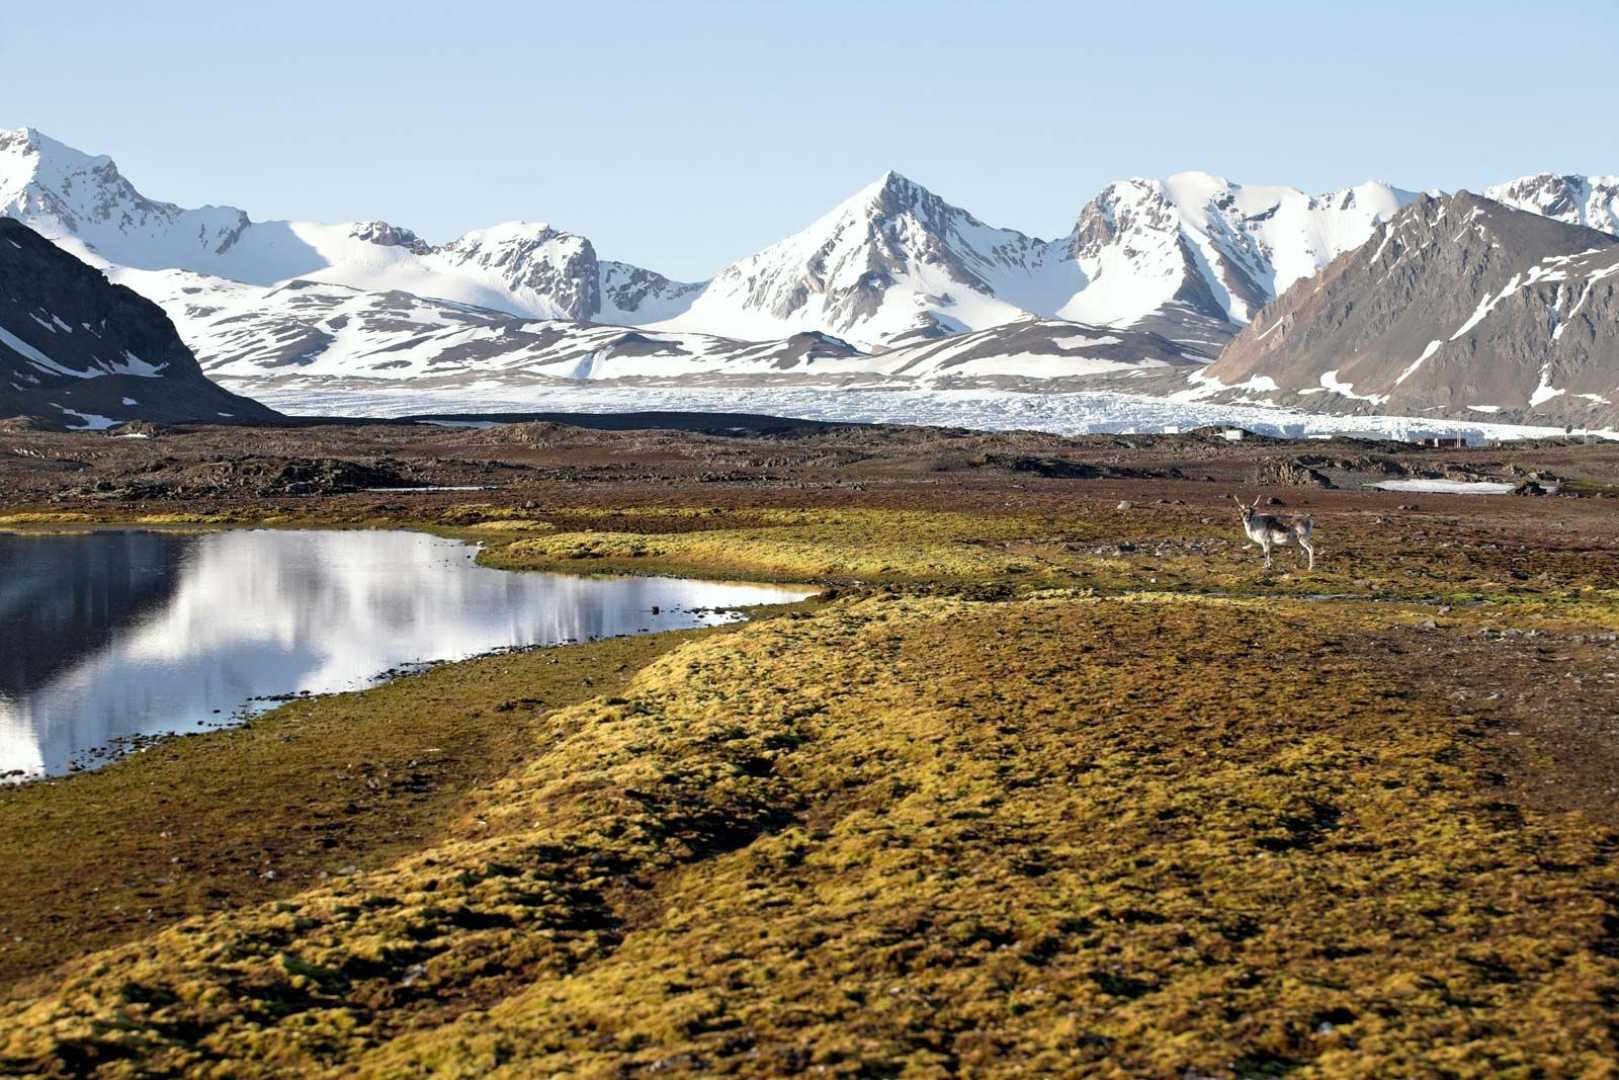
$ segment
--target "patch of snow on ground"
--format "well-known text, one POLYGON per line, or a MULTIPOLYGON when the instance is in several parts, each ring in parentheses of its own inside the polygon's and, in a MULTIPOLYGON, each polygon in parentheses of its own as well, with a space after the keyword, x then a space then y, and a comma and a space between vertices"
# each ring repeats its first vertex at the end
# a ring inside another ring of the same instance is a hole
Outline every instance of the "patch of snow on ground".
POLYGON ((1390 491, 1428 493, 1463 494, 1508 494, 1514 490, 1515 484, 1502 482, 1478 482, 1435 479, 1411 479, 1378 482, 1374 486, 1379 489, 1390 491))
POLYGON ((70 409, 57 406, 66 416, 78 418, 82 423, 75 426, 73 430, 104 430, 121 423, 121 421, 97 414, 85 413, 70 409))

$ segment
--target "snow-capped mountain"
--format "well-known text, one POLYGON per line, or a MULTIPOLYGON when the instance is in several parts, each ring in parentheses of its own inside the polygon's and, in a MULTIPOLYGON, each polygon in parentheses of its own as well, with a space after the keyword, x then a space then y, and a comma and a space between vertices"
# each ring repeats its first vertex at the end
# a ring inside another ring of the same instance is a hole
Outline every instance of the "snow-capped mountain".
POLYGON ((17 218, 89 262, 145 270, 181 269, 215 278, 265 286, 296 278, 327 281, 375 291, 407 291, 539 318, 647 320, 667 318, 680 311, 699 289, 626 264, 599 260, 590 240, 541 223, 511 222, 472 232, 436 248, 409 230, 378 221, 329 225, 286 221, 253 222, 244 211, 223 205, 190 210, 146 198, 121 174, 110 157, 86 155, 30 128, 0 132, 0 215, 17 218))
POLYGON ((1379 228, 1368 243, 1312 280, 1298 284, 1256 317, 1211 366, 1193 373, 1195 399, 1256 400, 1336 412, 1384 412, 1395 415, 1496 416, 1509 422, 1602 427, 1619 420, 1619 238, 1463 192, 1442 198, 1424 197, 1379 228))
POLYGON ((1078 265, 1085 286, 1054 314, 1095 323, 1152 329, 1212 354, 1259 309, 1299 279, 1313 275, 1339 255, 1362 245, 1375 227, 1417 196, 1385 184, 1373 183, 1314 197, 1290 188, 1239 185, 1205 173, 1186 172, 1161 180, 1135 179, 1112 184, 1086 206, 1064 246, 1064 255, 1078 265))
POLYGON ((1482 195, 1515 208, 1575 225, 1581 225, 1611 234, 1619 234, 1619 176, 1583 176, 1543 173, 1484 188, 1482 195))
POLYGON ((204 278, 187 272, 114 271, 113 276, 161 299, 206 356, 209 375, 249 393, 265 385, 313 385, 323 380, 415 382, 425 387, 488 380, 508 382, 671 376, 725 370, 788 370, 823 359, 863 356, 849 344, 806 333, 780 342, 743 342, 707 335, 651 332, 636 328, 562 319, 532 320, 489 309, 400 292, 376 292, 299 278, 268 289, 204 278))
MULTIPOLYGON (((989 224, 892 171, 792 236, 724 268, 708 283, 681 283, 631 264, 600 259, 589 238, 541 223, 509 222, 473 231, 440 246, 387 222, 255 222, 231 206, 186 209, 144 197, 108 158, 85 155, 30 128, 0 133, 0 216, 15 216, 163 307, 208 371, 242 389, 267 380, 433 380, 772 377, 827 379, 867 377, 941 381, 1109 377, 1213 359, 1265 306, 1347 253, 1357 251, 1421 196, 1378 182, 1313 197, 1293 188, 1241 185, 1198 171, 1113 183, 1083 207, 1068 235, 1049 241, 989 224)), ((1619 231, 1619 179, 1546 174, 1487 189, 1506 203, 1561 222, 1619 231)))
POLYGON ((1199 173, 1113 184, 1085 208, 1070 235, 1051 242, 987 224, 892 171, 843 202, 808 228, 724 269, 706 284, 681 283, 633 265, 600 259, 589 239, 542 223, 510 222, 474 231, 437 248, 407 229, 378 221, 326 225, 287 221, 253 222, 242 210, 220 205, 191 210, 148 199, 122 176, 110 158, 86 155, 31 129, 0 133, 0 214, 17 217, 89 260, 142 270, 187 270, 210 277, 266 286, 298 278, 381 292, 403 291, 530 317, 599 321, 767 341, 806 331, 834 334, 869 350, 1037 317, 1156 330, 1210 355, 1256 309, 1288 284, 1364 240, 1372 226, 1410 199, 1408 193, 1376 184, 1315 198, 1287 188, 1245 187, 1199 173))
POLYGON ((720 271, 683 315, 662 324, 671 329, 703 329, 743 338, 772 338, 803 329, 825 332, 871 347, 991 327, 1030 315, 1050 313, 1080 285, 1071 267, 1052 263, 1050 245, 1016 231, 991 227, 895 172, 890 172, 840 204, 804 230, 720 271))
POLYGON ((685 313, 662 325, 758 338, 809 328, 835 334, 872 348, 992 326, 1029 316, 1156 331, 1209 356, 1278 291, 1364 241, 1374 227, 1416 196, 1387 185, 1368 184, 1328 195, 1310 196, 1286 187, 1245 187, 1202 173, 1180 173, 1164 181, 1136 179, 1113 184, 1085 207, 1069 236, 1049 242, 987 224, 892 171, 799 233, 719 272, 685 313))

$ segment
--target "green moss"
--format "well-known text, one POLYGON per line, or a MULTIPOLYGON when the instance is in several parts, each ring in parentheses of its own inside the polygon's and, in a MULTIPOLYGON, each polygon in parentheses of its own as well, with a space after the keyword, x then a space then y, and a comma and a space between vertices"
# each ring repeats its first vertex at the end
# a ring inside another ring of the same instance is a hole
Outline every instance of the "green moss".
POLYGON ((551 710, 621 688, 635 670, 694 636, 721 630, 642 636, 497 656, 438 668, 362 692, 301 700, 254 718, 248 726, 169 740, 122 762, 69 779, 0 789, 0 866, 0 985, 43 971, 67 958, 146 934, 177 919, 295 893, 333 875, 381 866, 430 843, 466 811, 470 793, 524 760, 534 750, 534 729, 551 710))
POLYGON ((257 906, 200 918, 76 963, 32 997, 0 1008, 0 1067, 51 1072, 74 1055, 99 1054, 107 1073, 212 1069, 233 1074, 611 1075, 649 1070, 774 1076, 817 1068, 846 1075, 1078 1073, 1231 1075, 1287 1067, 1338 1075, 1600 1071, 1615 1052, 1604 1003, 1619 991, 1619 963, 1611 948, 1617 836, 1578 818, 1505 814, 1475 780, 1486 761, 1446 702, 1423 698, 1387 662, 1385 613, 1376 605, 1076 596, 1059 591, 1000 602, 871 595, 682 645, 612 693, 544 717, 524 763, 479 789, 439 842, 385 867, 257 906))
MULTIPOLYGON (((676 511, 648 514, 612 513, 615 530, 576 530, 514 541, 485 553, 485 562, 500 567, 687 573, 780 580, 869 580, 902 581, 993 578, 1030 570, 1009 544, 1036 535, 1032 524, 1018 519, 939 513, 860 511, 751 511, 740 527, 724 512, 676 511), (678 530, 667 528, 671 521, 703 527, 678 530)), ((559 510, 558 516, 578 524, 609 515, 559 510)))
MULTIPOLYGON (((99 950, 21 988, 0 1011, 0 1071, 370 1075, 850 1074, 1394 1075, 1599 1074, 1615 1057, 1617 834, 1585 817, 1509 805, 1489 778, 1502 764, 1446 681, 1446 649, 1485 630, 1619 628, 1614 555, 1582 544, 1528 546, 1486 529, 1426 519, 1393 539, 1366 514, 1324 518, 1319 568, 1264 573, 1229 521, 1166 505, 1137 513, 1077 504, 1042 513, 544 505, 424 509, 407 523, 361 503, 264 513, 259 523, 414 527, 481 540, 483 561, 505 567, 862 582, 840 600, 722 635, 673 640, 565 695, 542 659, 458 666, 366 695, 313 701, 262 728, 299 733, 290 745, 226 735, 210 791, 229 822, 265 804, 233 794, 229 780, 275 767, 290 785, 285 805, 240 834, 244 853, 311 822, 299 777, 407 734, 475 761, 387 843, 388 815, 355 834, 356 874, 306 876, 125 923, 99 950), (1421 656, 1409 644, 1432 619, 1445 633, 1421 656), (538 699, 547 709, 501 714, 498 702, 538 699)), ((101 820, 159 820, 206 757, 178 755, 164 774, 161 755, 37 791, 39 813, 0 860, 33 868, 9 894, 12 909, 74 910, 47 882, 53 859, 101 820)), ((119 879, 121 860, 146 858, 133 839, 86 852, 63 882, 119 879)), ((128 894, 162 869, 142 862, 128 894)))

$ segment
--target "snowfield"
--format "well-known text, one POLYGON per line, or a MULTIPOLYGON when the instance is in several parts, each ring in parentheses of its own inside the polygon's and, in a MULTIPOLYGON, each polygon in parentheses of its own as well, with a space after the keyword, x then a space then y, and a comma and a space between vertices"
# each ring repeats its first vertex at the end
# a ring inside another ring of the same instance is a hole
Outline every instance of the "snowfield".
MULTIPOLYGON (((1562 436, 1563 429, 1403 417, 1322 415, 1264 407, 1207 404, 1110 392, 1037 393, 983 389, 909 389, 774 387, 737 389, 672 386, 489 386, 431 392, 409 389, 259 389, 255 396, 272 407, 294 415, 395 416, 456 413, 554 412, 601 413, 647 411, 740 412, 806 419, 959 427, 986 430, 1038 430, 1067 435, 1094 433, 1173 433, 1210 425, 1238 427, 1260 434, 1293 437, 1358 436, 1403 439, 1430 437, 1462 438, 1471 442, 1562 436)), ((1603 438, 1619 438, 1619 431, 1590 432, 1603 438)))
POLYGON ((1511 493, 1515 487, 1513 483, 1468 481, 1455 481, 1439 479, 1413 479, 1380 482, 1374 485, 1378 489, 1391 491, 1417 493, 1500 495, 1511 493))

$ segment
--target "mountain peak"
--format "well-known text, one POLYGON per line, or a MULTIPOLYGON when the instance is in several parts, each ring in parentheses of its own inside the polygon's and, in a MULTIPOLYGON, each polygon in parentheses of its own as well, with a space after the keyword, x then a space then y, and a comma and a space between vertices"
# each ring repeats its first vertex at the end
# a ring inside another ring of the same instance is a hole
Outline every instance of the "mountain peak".
POLYGON ((1542 172, 1485 188, 1482 194, 1512 207, 1549 217, 1570 224, 1582 225, 1610 233, 1619 232, 1619 176, 1585 176, 1542 172))
POLYGON ((0 159, 7 157, 36 159, 33 169, 40 172, 48 171, 57 174, 108 168, 117 169, 110 156, 86 154, 55 139, 35 128, 27 126, 13 129, 0 129, 0 159))
POLYGON ((1178 189, 1207 194, 1228 190, 1236 186, 1227 178, 1201 170, 1186 170, 1171 174, 1164 180, 1164 185, 1173 190, 1178 189))
POLYGON ((0 128, 0 152, 10 152, 17 153, 38 152, 42 146, 54 143, 50 138, 36 128, 26 126, 17 128, 0 128))
POLYGON ((896 170, 888 168, 878 181, 878 185, 885 190, 908 190, 917 189, 921 186, 896 170))
POLYGON ((841 204, 839 210, 853 207, 872 208, 884 213, 901 212, 927 200, 937 200, 937 196, 926 188, 893 169, 889 169, 873 182, 860 189, 841 204))
POLYGON ((419 255, 425 255, 431 252, 431 247, 411 230, 379 220, 354 223, 351 234, 356 239, 383 247, 398 247, 419 255))
POLYGON ((1572 186, 1584 186, 1588 178, 1583 175, 1543 171, 1520 177, 1501 186, 1531 188, 1542 187, 1552 184, 1562 184, 1572 186))
POLYGON ((484 245, 520 243, 542 243, 552 239, 571 236, 546 222, 529 221, 525 219, 515 219, 468 231, 446 246, 453 249, 484 245))

